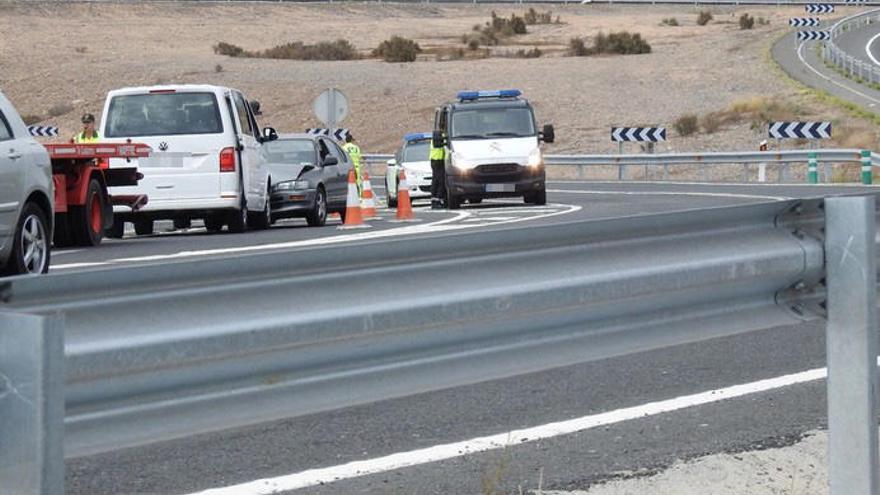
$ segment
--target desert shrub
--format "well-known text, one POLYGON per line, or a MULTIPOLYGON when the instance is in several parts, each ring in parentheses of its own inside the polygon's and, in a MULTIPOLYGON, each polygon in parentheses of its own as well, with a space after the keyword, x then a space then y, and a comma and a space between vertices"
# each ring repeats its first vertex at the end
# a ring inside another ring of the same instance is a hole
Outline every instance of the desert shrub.
POLYGON ((516 52, 515 56, 518 58, 537 58, 542 57, 543 53, 539 48, 535 47, 529 50, 520 49, 516 52))
POLYGON ((699 26, 704 26, 713 20, 713 15, 708 11, 702 11, 698 13, 697 21, 696 21, 699 26))
POLYGON ((672 17, 670 18, 665 18, 661 21, 661 25, 667 26, 671 26, 676 27, 674 26, 679 26, 679 23, 676 18, 672 17))
MULTIPOLYGON (((553 23, 552 13, 551 11, 541 12, 537 12, 534 8, 530 8, 523 16, 524 21, 528 25, 545 24, 549 24, 553 23)), ((556 23, 560 23, 558 16, 556 23)))
POLYGON ((214 53, 216 54, 228 56, 233 57, 237 57, 241 56, 245 54, 245 50, 239 46, 221 41, 216 45, 213 46, 214 53))
POLYGON ((571 38, 569 44, 569 49, 568 54, 571 56, 584 56, 589 55, 589 51, 586 46, 583 38, 577 37, 575 38, 571 38))
POLYGON ((348 40, 340 39, 332 42, 320 42, 314 45, 307 45, 298 41, 276 46, 259 52, 252 53, 248 53, 244 56, 262 58, 302 60, 351 60, 359 58, 359 54, 352 44, 348 40))
POLYGON ((630 33, 625 30, 620 32, 613 32, 606 35, 600 32, 595 38, 592 49, 594 54, 636 54, 651 53, 651 46, 643 39, 639 33, 630 33))
POLYGON ((741 30, 748 30, 753 28, 755 23, 755 18, 751 16, 747 13, 744 13, 739 19, 739 25, 741 30))
POLYGON ((65 103, 61 103, 53 106, 49 108, 47 113, 52 117, 58 117, 66 114, 74 110, 73 106, 69 104, 65 103))
POLYGON ((26 125, 30 126, 38 123, 44 120, 42 116, 38 115, 30 114, 21 115, 22 119, 26 125))
POLYGON ((387 62, 411 62, 415 61, 417 56, 422 50, 418 44, 412 40, 395 35, 391 38, 382 42, 373 52, 374 56, 380 57, 387 62))
POLYGON ((214 69, 215 73, 219 73, 223 72, 224 69, 222 65, 218 64, 216 64, 214 69))
POLYGON ((689 136, 697 132, 699 127, 698 124, 698 119, 697 115, 691 114, 687 114, 680 117, 673 123, 673 127, 680 136, 689 136))

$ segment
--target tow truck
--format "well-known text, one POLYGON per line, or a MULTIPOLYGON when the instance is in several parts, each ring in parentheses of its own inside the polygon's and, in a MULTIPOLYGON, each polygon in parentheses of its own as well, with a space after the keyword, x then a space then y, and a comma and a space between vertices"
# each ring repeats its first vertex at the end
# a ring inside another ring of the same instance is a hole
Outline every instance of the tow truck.
POLYGON ((103 239, 106 232, 113 237, 121 237, 123 232, 114 232, 113 205, 124 205, 135 211, 147 204, 147 195, 109 195, 108 187, 137 185, 142 176, 135 167, 119 167, 109 168, 109 158, 131 159, 151 156, 152 149, 148 146, 140 143, 93 143, 88 144, 48 144, 44 145, 50 155, 54 187, 55 210, 54 215, 55 222, 54 243, 55 247, 84 246, 98 246, 103 239))

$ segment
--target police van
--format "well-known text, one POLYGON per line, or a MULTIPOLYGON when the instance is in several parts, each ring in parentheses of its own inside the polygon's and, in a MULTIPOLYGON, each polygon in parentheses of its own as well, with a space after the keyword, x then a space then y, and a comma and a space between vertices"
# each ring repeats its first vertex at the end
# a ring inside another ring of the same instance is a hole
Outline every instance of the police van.
POLYGON ((555 138, 553 125, 545 125, 539 132, 532 106, 519 90, 465 91, 458 93, 458 99, 436 110, 432 138, 434 147, 445 147, 447 206, 451 209, 457 209, 464 200, 475 203, 485 198, 523 197, 526 203, 540 205, 546 203, 545 171, 540 143, 552 143, 555 138))

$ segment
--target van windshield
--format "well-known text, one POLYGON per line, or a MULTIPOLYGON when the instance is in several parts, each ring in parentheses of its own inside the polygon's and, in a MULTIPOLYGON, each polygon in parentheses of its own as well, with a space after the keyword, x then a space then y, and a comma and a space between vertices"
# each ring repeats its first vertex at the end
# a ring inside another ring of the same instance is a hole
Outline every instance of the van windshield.
POLYGON ((403 162, 408 162, 429 161, 429 141, 417 141, 408 143, 405 147, 404 150, 403 162))
POLYGON ((487 139, 509 137, 528 137, 536 135, 533 116, 530 108, 521 107, 511 108, 493 108, 457 109, 452 113, 450 138, 469 139, 487 139))
POLYGON ((110 103, 104 133, 106 137, 125 137, 212 134, 222 133, 223 128, 216 98, 213 93, 188 93, 158 93, 114 96, 110 103))
POLYGON ((316 165, 316 153, 314 144, 311 140, 305 139, 282 139, 269 142, 264 145, 270 162, 279 164, 316 165))

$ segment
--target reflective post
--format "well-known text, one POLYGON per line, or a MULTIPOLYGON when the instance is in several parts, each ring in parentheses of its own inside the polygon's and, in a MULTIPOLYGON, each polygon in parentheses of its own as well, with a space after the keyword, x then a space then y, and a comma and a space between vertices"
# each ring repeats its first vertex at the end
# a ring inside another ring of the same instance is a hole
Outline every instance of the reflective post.
POLYGON ((808 155, 808 182, 812 184, 818 184, 818 165, 817 156, 816 152, 810 152, 808 155))
POLYGON ((828 399, 829 485, 831 495, 878 495, 878 439, 876 389, 877 382, 876 281, 874 197, 870 196, 830 198, 825 200, 826 232, 827 328, 827 353, 828 369, 827 392, 828 399))
POLYGON ((64 374, 63 325, 60 319, 0 312, 0 446, 0 492, 25 495, 56 495, 64 493, 63 429, 64 404, 63 391, 64 374))
POLYGON ((861 153, 861 173, 862 183, 868 185, 872 184, 872 167, 871 152, 868 150, 862 150, 861 153))

